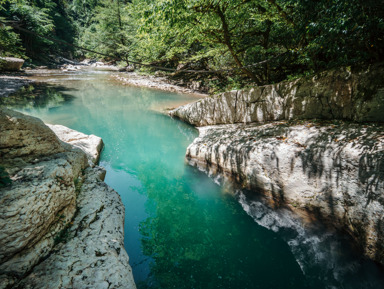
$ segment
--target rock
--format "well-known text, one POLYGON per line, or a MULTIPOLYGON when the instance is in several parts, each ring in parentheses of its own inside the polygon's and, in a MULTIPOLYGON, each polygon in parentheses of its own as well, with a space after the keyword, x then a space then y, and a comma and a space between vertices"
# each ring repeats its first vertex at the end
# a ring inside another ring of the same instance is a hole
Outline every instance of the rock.
POLYGON ((98 148, 85 143, 86 139, 98 146, 102 143, 100 138, 86 136, 61 126, 54 128, 63 139, 75 143, 78 147, 63 142, 41 120, 6 109, 0 109, 0 147, 1 165, 9 175, 12 181, 11 185, 0 187, 0 288, 105 288, 135 288, 128 257, 123 246, 124 208, 118 194, 102 182, 106 171, 98 167, 89 168, 86 154, 79 147, 84 148, 92 159, 98 159, 98 148))
POLYGON ((0 156, 3 166, 10 164, 14 166, 16 163, 21 161, 28 162, 37 158, 62 152, 66 150, 62 143, 50 129, 39 119, 32 117, 4 108, 0 108, 0 129, 1 133, 0 138, 0 156))
POLYGON ((55 58, 56 63, 63 64, 75 65, 79 65, 80 63, 76 61, 70 60, 60 56, 59 56, 55 58))
POLYGON ((83 64, 81 65, 87 65, 87 66, 91 64, 92 63, 97 62, 95 60, 89 59, 85 59, 79 63, 83 64))
POLYGON ((99 172, 104 173, 102 169, 97 170, 88 168, 85 173, 85 178, 77 202, 79 209, 72 225, 68 228, 67 239, 62 242, 58 251, 53 253, 49 258, 34 268, 32 273, 20 283, 22 288, 45 288, 49 289, 60 288, 124 288, 131 289, 136 288, 129 263, 129 259, 123 245, 124 231, 124 207, 118 194, 101 181, 99 172))
POLYGON ((2 161, 1 165, 9 174, 12 181, 11 186, 1 188, 0 209, 0 275, 12 276, 6 279, 12 280, 20 278, 53 249, 56 234, 63 230, 73 217, 76 210, 76 192, 75 180, 86 166, 86 155, 81 151, 61 142, 56 136, 41 120, 2 108, 0 112, 0 154, 2 161))
POLYGON ((219 176, 253 192, 263 194, 273 208, 286 206, 309 222, 315 218, 336 227, 337 229, 348 232, 356 241, 367 257, 384 264, 384 227, 382 223, 384 213, 384 130, 382 125, 336 124, 326 124, 322 126, 309 122, 303 124, 289 125, 284 122, 266 124, 239 124, 203 127, 199 128, 200 136, 188 147, 186 155, 188 162, 213 176, 219 176))
POLYGON ((13 181, 11 186, 1 190, 0 209, 0 273, 20 278, 44 257, 50 253, 55 243, 55 237, 72 219, 76 210, 76 186, 74 181, 85 166, 85 154, 68 152, 53 156, 54 159, 39 162, 27 165, 15 174, 10 175, 13 181))
POLYGON ((87 135, 77 131, 73 130, 61 125, 53 125, 47 124, 48 127, 57 135, 59 139, 63 141, 81 149, 86 153, 88 158, 92 163, 96 164, 98 163, 103 146, 103 142, 101 138, 94 135, 87 135))
POLYGON ((0 70, 9 71, 16 71, 20 70, 23 64, 24 64, 24 60, 19 58, 9 57, 0 57, 0 70))
POLYGON ((81 69, 81 67, 77 65, 67 64, 65 64, 61 66, 61 69, 64 71, 77 71, 81 69))
POLYGON ((351 72, 349 68, 344 68, 321 73, 311 78, 303 78, 292 81, 286 81, 276 84, 235 91, 227 92, 182 106, 170 112, 171 116, 179 118, 196 126, 201 126, 221 124, 244 123, 313 118, 322 119, 336 119, 351 120, 361 122, 369 121, 384 122, 384 63, 367 68, 363 71, 351 72))
POLYGON ((128 77, 123 77, 119 75, 113 76, 124 84, 141 87, 148 87, 162 90, 166 91, 177 92, 187 93, 197 95, 195 96, 205 97, 206 95, 202 93, 197 93, 193 90, 180 86, 176 84, 172 84, 164 77, 157 76, 155 77, 151 76, 139 75, 135 73, 130 73, 128 77))

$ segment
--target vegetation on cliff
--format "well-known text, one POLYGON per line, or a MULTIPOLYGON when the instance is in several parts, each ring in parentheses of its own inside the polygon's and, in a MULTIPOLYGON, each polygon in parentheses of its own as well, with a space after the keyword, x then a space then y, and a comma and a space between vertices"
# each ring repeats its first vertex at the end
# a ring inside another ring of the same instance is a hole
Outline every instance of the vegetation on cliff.
POLYGON ((273 83, 299 75, 308 74, 337 66, 357 65, 384 61, 384 7, 374 0, 219 0, 58 0, 0 0, 0 54, 15 56, 27 56, 34 59, 50 54, 61 54, 71 57, 102 57, 59 42, 48 40, 15 28, 20 27, 41 35, 47 36, 108 55, 103 57, 109 60, 130 60, 155 64, 159 66, 177 69, 220 70, 216 73, 207 74, 211 87, 224 82, 236 89, 236 85, 273 83))

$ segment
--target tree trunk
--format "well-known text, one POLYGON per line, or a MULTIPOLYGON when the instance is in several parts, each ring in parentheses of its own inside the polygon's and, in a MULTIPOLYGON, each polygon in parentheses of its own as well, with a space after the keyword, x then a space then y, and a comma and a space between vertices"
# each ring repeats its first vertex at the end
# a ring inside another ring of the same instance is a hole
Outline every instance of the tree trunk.
POLYGON ((223 29, 224 43, 227 47, 233 58, 240 69, 258 85, 261 85, 261 82, 254 73, 245 67, 244 66, 241 62, 237 54, 233 48, 231 41, 231 37, 226 19, 224 14, 220 7, 217 7, 216 12, 217 14, 220 18, 222 23, 223 29))

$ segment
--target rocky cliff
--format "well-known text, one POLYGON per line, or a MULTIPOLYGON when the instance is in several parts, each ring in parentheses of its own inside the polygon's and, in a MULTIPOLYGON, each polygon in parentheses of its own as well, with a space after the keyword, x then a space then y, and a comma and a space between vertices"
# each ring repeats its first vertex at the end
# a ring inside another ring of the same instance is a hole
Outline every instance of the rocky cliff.
POLYGON ((262 125, 252 124, 246 125, 240 124, 204 127, 199 128, 200 135, 188 148, 186 154, 189 164, 196 166, 211 175, 225 177, 243 188, 262 194, 273 208, 288 207, 300 215, 305 222, 314 219, 318 219, 350 234, 357 242, 368 257, 384 264, 384 227, 382 223, 384 215, 384 133, 382 125, 362 126, 354 124, 322 124, 307 122, 303 124, 289 125, 283 122, 262 125))
POLYGON ((292 119, 339 119, 356 121, 360 122, 369 121, 384 122, 384 64, 378 64, 359 71, 353 71, 349 68, 342 68, 321 73, 313 77, 301 78, 294 81, 287 81, 276 84, 229 92, 199 100, 193 103, 182 106, 170 112, 170 115, 181 119, 196 126, 202 126, 220 124, 261 122, 292 119))
POLYGON ((384 209, 384 125, 379 123, 384 121, 384 96, 383 65, 377 65, 358 72, 352 72, 348 69, 341 69, 323 73, 311 78, 304 78, 293 81, 227 93, 195 102, 173 110, 170 114, 196 126, 200 126, 198 138, 188 147, 186 155, 189 164, 196 166, 218 179, 229 180, 237 186, 262 196, 269 205, 275 208, 288 208, 300 216, 305 223, 317 219, 350 234, 364 253, 369 258, 384 264, 384 228, 383 223, 384 209), (313 118, 322 119, 322 121, 304 121, 313 118), (337 121, 337 119, 352 120, 356 122, 337 121), (371 124, 361 124, 360 121, 371 121, 371 124))
MULTIPOLYGON (((123 233, 124 211, 119 195, 102 181, 105 174, 104 170, 94 165, 89 166, 89 160, 95 160, 95 156, 91 149, 86 155, 79 147, 85 143, 84 135, 72 135, 71 141, 77 143, 77 147, 63 142, 56 136, 54 132, 38 119, 5 109, 0 108, 0 154, 2 171, 0 189, 0 288, 135 288, 128 257, 123 246, 123 233)), ((63 127, 56 127, 57 132, 63 131, 63 127)), ((96 143, 101 148, 99 139, 96 143)))

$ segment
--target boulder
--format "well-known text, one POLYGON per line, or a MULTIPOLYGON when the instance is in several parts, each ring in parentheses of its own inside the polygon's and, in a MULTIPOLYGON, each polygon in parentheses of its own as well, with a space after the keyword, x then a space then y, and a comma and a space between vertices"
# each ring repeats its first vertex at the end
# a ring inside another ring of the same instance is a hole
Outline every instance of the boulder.
POLYGON ((41 120, 2 108, 0 112, 0 154, 2 161, 1 165, 7 172, 12 182, 11 186, 2 187, 0 196, 0 275, 5 278, 0 278, 4 284, 15 282, 24 276, 33 266, 50 253, 55 244, 55 237, 73 218, 76 211, 76 180, 87 165, 85 154, 81 151, 61 142, 56 136, 41 120), (9 280, 4 282, 3 279, 9 280))
POLYGON ((79 148, 87 154, 87 156, 91 163, 96 164, 98 163, 103 146, 103 142, 101 138, 94 135, 87 135, 77 131, 71 129, 61 125, 53 125, 47 124, 48 127, 57 135, 59 139, 74 146, 79 148))
POLYGON ((85 171, 84 181, 80 192, 77 198, 77 204, 78 210, 74 219, 56 249, 51 256, 36 266, 33 270, 19 285, 23 288, 55 289, 66 288, 93 288, 97 289, 112 288, 136 289, 129 263, 129 259, 124 247, 124 223, 125 211, 119 195, 102 181, 105 172, 102 168, 97 167, 93 169, 89 168, 85 171))
POLYGON ((36 158, 64 152, 66 148, 53 132, 39 119, 22 114, 21 113, 4 108, 0 108, 0 156, 3 166, 9 163, 13 164, 19 161, 29 162, 36 158))
POLYGON ((9 71, 16 71, 20 70, 23 64, 24 64, 24 60, 19 58, 9 57, 0 57, 0 70, 9 71))

